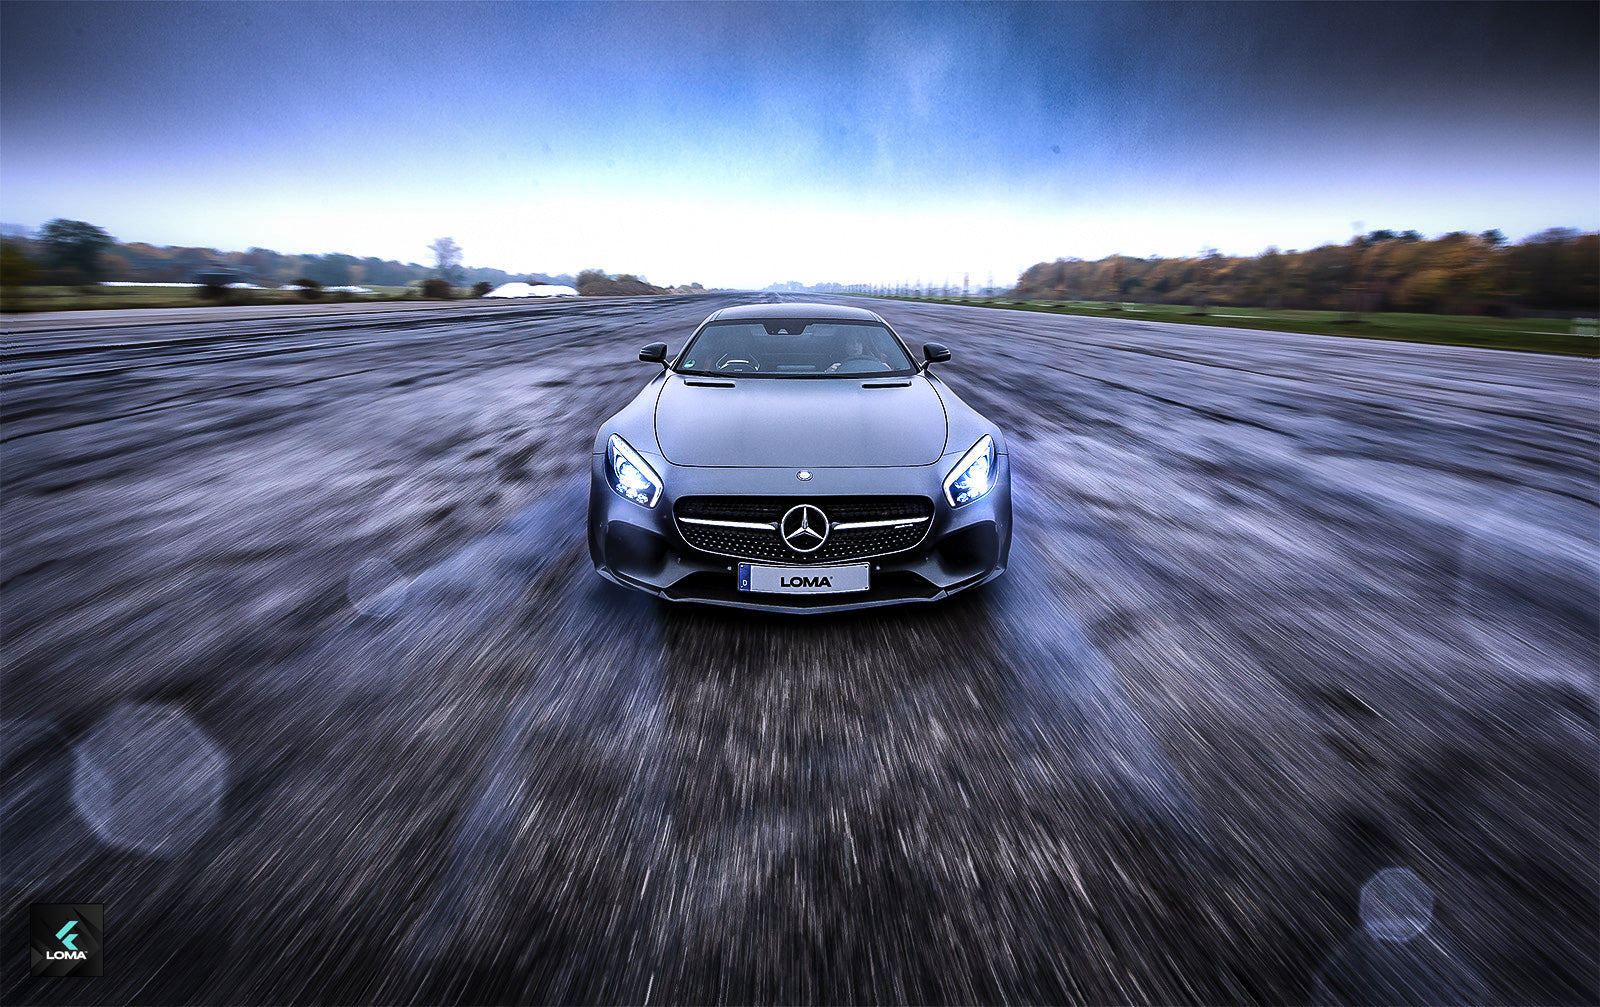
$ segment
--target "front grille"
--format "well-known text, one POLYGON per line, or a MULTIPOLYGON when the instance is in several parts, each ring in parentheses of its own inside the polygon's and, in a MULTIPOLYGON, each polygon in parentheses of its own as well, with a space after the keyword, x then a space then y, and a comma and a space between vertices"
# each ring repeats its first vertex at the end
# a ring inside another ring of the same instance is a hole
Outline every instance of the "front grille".
POLYGON ((793 564, 812 564, 855 560, 905 551, 918 545, 927 534, 934 511, 933 501, 921 496, 869 496, 796 498, 691 496, 678 499, 674 508, 680 532, 688 544, 697 550, 735 558, 793 564), (821 548, 809 553, 795 552, 785 544, 775 526, 789 509, 803 502, 818 507, 827 516, 831 529, 821 548), (921 518, 910 525, 840 530, 838 523, 921 518), (770 524, 775 527, 762 529, 731 528, 690 523, 686 518, 770 524))

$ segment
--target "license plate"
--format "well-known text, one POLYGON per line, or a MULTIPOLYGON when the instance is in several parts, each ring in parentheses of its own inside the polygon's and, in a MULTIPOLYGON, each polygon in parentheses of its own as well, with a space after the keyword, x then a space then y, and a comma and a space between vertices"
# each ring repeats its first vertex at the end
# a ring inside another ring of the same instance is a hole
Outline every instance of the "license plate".
POLYGON ((741 563, 738 569, 738 586, 741 591, 781 594, 820 594, 864 591, 869 588, 869 564, 825 567, 775 567, 741 563))

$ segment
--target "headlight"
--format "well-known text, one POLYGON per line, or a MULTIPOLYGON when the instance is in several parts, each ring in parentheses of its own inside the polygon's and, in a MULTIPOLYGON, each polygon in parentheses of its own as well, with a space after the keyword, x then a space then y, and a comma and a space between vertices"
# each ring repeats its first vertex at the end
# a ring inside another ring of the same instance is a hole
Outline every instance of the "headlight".
POLYGON ((653 468, 620 436, 613 434, 608 440, 606 457, 608 482, 613 490, 621 496, 643 506, 653 508, 659 500, 662 490, 662 480, 653 468))
POLYGON ((945 478, 943 486, 947 500, 952 507, 959 507, 985 496, 992 488, 995 462, 995 449, 992 437, 984 435, 960 460, 945 478))

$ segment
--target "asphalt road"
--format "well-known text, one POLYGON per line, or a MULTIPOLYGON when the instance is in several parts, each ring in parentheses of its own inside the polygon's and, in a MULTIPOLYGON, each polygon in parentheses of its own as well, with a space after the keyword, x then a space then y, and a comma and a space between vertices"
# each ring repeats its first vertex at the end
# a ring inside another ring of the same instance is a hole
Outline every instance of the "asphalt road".
POLYGON ((1600 1002, 1600 718, 1596 702, 1599 371, 1586 359, 873 301, 909 340, 951 345, 950 383, 1008 431, 1016 477, 1018 540, 1005 578, 948 602, 849 616, 786 618, 669 605, 608 586, 590 571, 581 531, 592 432, 650 376, 635 350, 659 338, 674 346, 724 297, 591 303, 7 320, 0 403, 0 601, 4 740, 0 999, 7 1003, 859 1002, 982 1003, 1600 1002), (32 979, 22 958, 31 901, 106 904, 106 978, 32 979))

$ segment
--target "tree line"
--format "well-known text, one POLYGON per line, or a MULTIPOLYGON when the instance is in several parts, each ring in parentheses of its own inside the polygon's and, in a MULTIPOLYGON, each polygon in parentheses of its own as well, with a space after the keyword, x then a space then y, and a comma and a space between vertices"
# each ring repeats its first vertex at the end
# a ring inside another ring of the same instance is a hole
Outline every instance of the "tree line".
POLYGON ((307 280, 323 286, 369 285, 408 286, 443 275, 449 282, 468 285, 483 282, 495 285, 524 278, 536 282, 571 282, 571 277, 513 275, 499 269, 460 266, 460 250, 450 238, 437 239, 430 247, 437 257, 434 265, 344 254, 288 254, 256 246, 241 252, 191 246, 158 246, 141 242, 120 242, 95 225, 83 221, 51 220, 34 235, 8 237, 0 241, 0 280, 7 288, 29 284, 74 286, 109 281, 154 282, 195 282, 197 275, 217 272, 219 266, 236 273, 240 281, 275 287, 307 280))
POLYGON ((1600 234, 1555 227, 1512 244, 1497 230, 1476 234, 1454 232, 1429 240, 1414 231, 1375 230, 1341 245, 1331 244, 1304 251, 1281 252, 1276 247, 1250 257, 1223 256, 1210 249, 1195 257, 1168 258, 1113 255, 1093 262, 1072 258, 1039 263, 1024 270, 1012 295, 1032 299, 1114 301, 1244 307, 1248 306, 1368 312, 1389 311, 1459 314, 1511 314, 1523 309, 1594 313, 1600 305, 1600 234))

